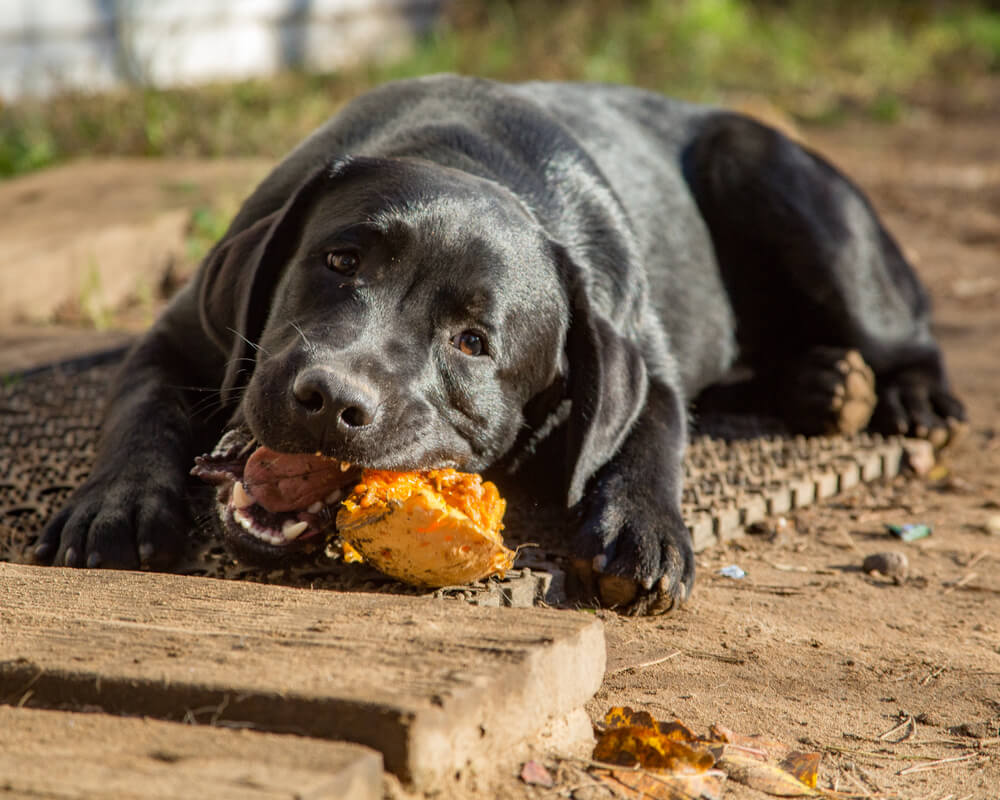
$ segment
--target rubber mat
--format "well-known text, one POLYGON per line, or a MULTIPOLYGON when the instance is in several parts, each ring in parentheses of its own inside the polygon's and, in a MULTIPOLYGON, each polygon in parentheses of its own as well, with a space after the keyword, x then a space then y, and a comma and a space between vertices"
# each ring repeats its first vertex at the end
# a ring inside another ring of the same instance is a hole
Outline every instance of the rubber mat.
MULTIPOLYGON (((682 509, 698 550, 741 534, 748 525, 834 495, 862 482, 895 475, 900 468, 901 441, 873 436, 805 438, 788 436, 776 421, 729 416, 699 418, 685 461, 686 477, 682 509)), ((121 353, 117 350, 3 379, 0 393, 0 560, 26 562, 43 526, 88 474, 94 456, 103 399, 121 353)), ((438 590, 438 594, 455 595, 484 605, 529 605, 535 602, 559 603, 563 598, 565 549, 570 523, 556 506, 543 508, 529 497, 508 494, 507 545, 526 545, 506 579, 438 590)), ((300 562, 269 570, 237 563, 215 537, 210 525, 212 489, 207 487, 190 497, 198 523, 189 538, 189 548, 175 570, 181 573, 329 588, 414 594, 427 592, 400 584, 365 566, 344 564, 335 545, 300 562)))

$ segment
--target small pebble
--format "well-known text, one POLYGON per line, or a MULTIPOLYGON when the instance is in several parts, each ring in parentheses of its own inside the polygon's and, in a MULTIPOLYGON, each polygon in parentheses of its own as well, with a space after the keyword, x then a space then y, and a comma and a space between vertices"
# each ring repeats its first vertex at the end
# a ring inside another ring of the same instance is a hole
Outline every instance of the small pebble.
POLYGON ((897 583, 902 583, 906 578, 908 571, 908 560, 905 554, 897 552, 880 552, 868 556, 863 560, 862 569, 865 573, 878 573, 886 577, 892 578, 897 583))
POLYGON ((902 444, 907 465, 919 476, 926 476, 934 468, 936 461, 933 445, 927 440, 906 439, 902 444))
POLYGON ((524 763, 520 776, 521 780, 528 784, 541 786, 546 788, 550 788, 554 786, 554 781, 549 771, 539 762, 532 760, 524 763))
POLYGON ((991 534, 1000 536, 1000 515, 992 515, 986 520, 985 527, 986 531, 991 534))

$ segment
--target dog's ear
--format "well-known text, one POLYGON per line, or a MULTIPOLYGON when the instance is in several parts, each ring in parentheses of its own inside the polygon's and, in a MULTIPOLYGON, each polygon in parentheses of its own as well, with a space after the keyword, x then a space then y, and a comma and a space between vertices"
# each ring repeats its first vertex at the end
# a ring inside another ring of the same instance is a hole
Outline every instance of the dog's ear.
POLYGON ((566 341, 568 388, 571 407, 567 430, 569 472, 567 490, 567 503, 571 506, 579 502, 589 479, 616 454, 644 406, 648 387, 645 361, 637 344, 621 334, 607 314, 595 304, 585 273, 561 246, 556 245, 557 257, 567 291, 571 316, 566 341))
POLYGON ((234 235, 219 241, 205 259, 200 277, 199 296, 199 309, 202 326, 214 344, 222 351, 231 351, 236 334, 242 327, 240 320, 243 300, 248 296, 260 258, 262 247, 279 215, 277 211, 258 220, 249 227, 234 235))
POLYGON ((222 386, 223 401, 227 402, 233 390, 246 383, 254 367, 254 348, 264 329, 273 292, 296 246, 308 207, 332 176, 331 168, 325 167, 310 174, 280 209, 261 218, 245 229, 220 241, 205 259, 199 278, 199 308, 202 326, 210 338, 229 358, 222 386))

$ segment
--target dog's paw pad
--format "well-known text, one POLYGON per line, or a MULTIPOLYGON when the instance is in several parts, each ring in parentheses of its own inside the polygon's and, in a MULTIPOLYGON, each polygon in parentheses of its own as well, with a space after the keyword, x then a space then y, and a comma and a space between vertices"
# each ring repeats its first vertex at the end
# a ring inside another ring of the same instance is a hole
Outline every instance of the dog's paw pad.
POLYGON ((810 434, 854 434, 864 429, 868 424, 875 409, 877 399, 874 374, 858 351, 824 347, 811 350, 802 361, 791 370, 787 386, 783 387, 783 414, 795 431, 810 434))
MULTIPOLYGON (((677 607, 683 602, 683 598, 678 598, 671 590, 672 581, 668 576, 664 576, 649 590, 645 589, 638 580, 613 574, 603 574, 596 570, 592 559, 573 559, 573 577, 577 580, 580 597, 599 604, 601 607, 614 609, 628 616, 652 616, 666 613, 677 607)), ((687 587, 685 593, 685 597, 691 590, 687 587)))
POLYGON ((836 396, 840 401, 831 405, 832 417, 825 422, 826 433, 854 434, 864 429, 870 420, 875 408, 877 398, 876 394, 874 373, 856 350, 849 350, 836 363, 836 369, 843 376, 842 381, 836 385, 836 396))
POLYGON ((640 593, 640 585, 633 579, 615 575, 601 575, 597 580, 600 598, 602 605, 612 608, 624 608, 629 607, 640 593))
POLYGON ((683 589, 681 596, 671 590, 671 581, 665 576, 651 590, 639 592, 632 602, 627 606, 626 613, 630 616, 656 616, 665 614, 679 608, 686 600, 690 593, 689 588, 683 589))
POLYGON ((628 616, 652 616, 661 615, 680 607, 690 594, 690 582, 679 584, 668 576, 664 576, 650 589, 645 589, 641 583, 635 579, 613 574, 602 574, 596 570, 592 559, 574 559, 574 577, 578 580, 582 596, 599 603, 602 607, 614 609, 628 616))

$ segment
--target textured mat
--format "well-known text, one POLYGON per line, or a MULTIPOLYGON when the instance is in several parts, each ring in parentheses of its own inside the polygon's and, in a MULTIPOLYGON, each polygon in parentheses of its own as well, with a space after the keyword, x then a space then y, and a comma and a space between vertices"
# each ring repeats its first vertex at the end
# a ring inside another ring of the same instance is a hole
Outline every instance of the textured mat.
MULTIPOLYGON (((872 436, 812 438, 786 436, 777 422, 728 416, 700 419, 687 454, 683 511, 698 550, 739 535, 748 525, 831 496, 862 482, 895 475, 901 466, 901 441, 872 436)), ((0 389, 0 560, 26 562, 41 528, 88 473, 93 458, 103 398, 119 353, 108 353, 5 379, 0 389)), ((540 507, 530 498, 509 493, 505 535, 508 545, 533 544, 522 550, 515 569, 502 582, 494 579, 470 586, 439 590, 439 594, 456 595, 484 605, 528 605, 540 601, 559 603, 563 598, 563 543, 568 523, 556 507, 540 507)), ((426 592, 402 585, 365 566, 343 564, 336 546, 295 565, 272 571, 238 564, 213 536, 210 527, 202 523, 191 533, 188 551, 176 570, 181 573, 329 588, 414 594, 426 592)), ((192 496, 197 518, 208 519, 211 488, 192 496)))

